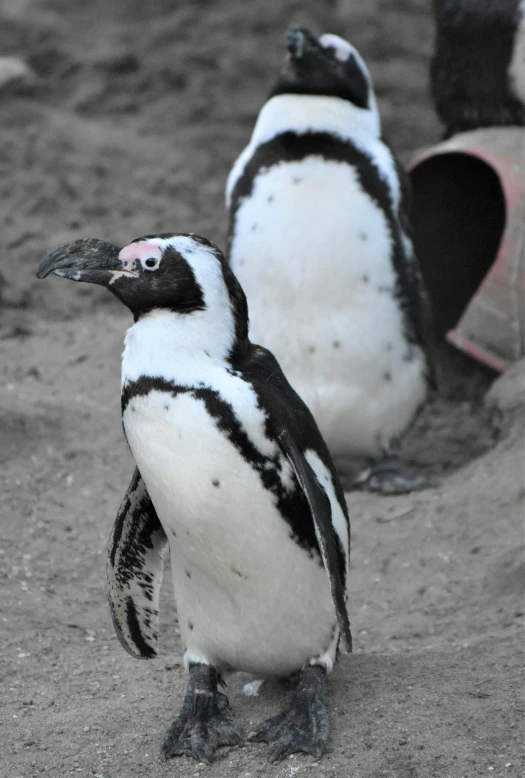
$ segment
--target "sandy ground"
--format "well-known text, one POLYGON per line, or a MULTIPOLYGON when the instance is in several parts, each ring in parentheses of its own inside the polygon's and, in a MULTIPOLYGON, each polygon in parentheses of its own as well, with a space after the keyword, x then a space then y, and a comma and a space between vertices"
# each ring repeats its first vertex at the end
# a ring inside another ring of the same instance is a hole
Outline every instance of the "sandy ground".
MULTIPOLYGON (((224 2, 5 0, 0 5, 0 53, 23 56, 35 72, 33 81, 0 91, 0 189, 2 225, 0 332, 1 377, 0 414, 2 517, 0 529, 1 631, 0 775, 10 778, 89 776, 104 778, 176 776, 333 776, 419 778, 523 775, 523 630, 525 575, 523 522, 525 493, 524 472, 525 366, 519 365, 486 393, 494 378, 459 355, 443 351, 440 358, 441 390, 406 441, 405 458, 441 478, 438 488, 405 497, 385 498, 348 493, 353 539, 350 603, 356 654, 342 658, 329 683, 332 736, 321 763, 301 755, 269 767, 262 745, 222 751, 211 769, 185 758, 161 762, 157 753, 162 732, 178 709, 185 687, 168 572, 162 595, 162 658, 141 664, 124 653, 114 636, 105 593, 105 547, 110 528, 133 469, 122 434, 119 411, 119 356, 128 316, 103 290, 52 280, 40 283, 33 277, 38 260, 60 243, 86 234, 124 243, 141 234, 167 230, 197 231, 223 243, 226 225, 222 194, 227 171, 246 141, 282 55, 284 29, 293 21, 345 35, 358 45, 372 68, 387 134, 406 161, 414 147, 437 140, 440 130, 426 95, 427 69, 432 33, 428 4, 422 0, 353 2, 224 2)), ((255 698, 241 693, 246 678, 233 676, 228 689, 238 722, 246 729, 276 709, 284 687, 268 683, 255 698)))

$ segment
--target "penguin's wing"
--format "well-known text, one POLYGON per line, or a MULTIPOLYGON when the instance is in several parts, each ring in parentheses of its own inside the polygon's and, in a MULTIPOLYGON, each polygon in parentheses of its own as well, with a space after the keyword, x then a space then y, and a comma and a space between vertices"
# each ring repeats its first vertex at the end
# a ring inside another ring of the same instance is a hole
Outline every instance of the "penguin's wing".
POLYGON ((349 534, 349 519, 343 490, 326 444, 309 409, 286 379, 279 364, 273 354, 262 346, 249 343, 249 348, 240 365, 244 379, 250 383, 256 392, 260 405, 267 414, 267 422, 283 453, 289 461, 308 504, 315 534, 325 570, 328 576, 333 600, 343 644, 349 653, 352 649, 352 640, 346 604, 345 572, 348 560, 349 534), (309 461, 310 455, 316 457, 322 467, 326 469, 326 483, 331 487, 329 495, 309 461), (340 516, 334 516, 339 508, 340 516))
POLYGON ((352 642, 349 619, 346 606, 345 592, 340 573, 329 497, 319 482, 312 468, 300 450, 289 431, 285 427, 279 435, 280 447, 289 459, 301 488, 308 502, 311 513, 323 563, 330 582, 331 591, 341 636, 347 652, 352 652, 352 642))
POLYGON ((400 184, 400 198, 397 216, 399 227, 405 238, 403 242, 403 251, 406 261, 401 263, 399 269, 403 276, 402 283, 407 292, 409 314, 414 328, 416 337, 425 353, 428 370, 428 379, 432 387, 436 388, 437 384, 433 353, 433 320, 430 302, 413 246, 413 230, 410 218, 410 213, 412 202, 412 189, 409 177, 393 150, 389 147, 400 184))
POLYGON ((427 291, 422 278, 418 263, 412 248, 412 254, 409 260, 409 265, 406 269, 405 282, 410 288, 411 307, 416 335, 425 353, 428 372, 428 381, 433 389, 437 389, 437 379, 433 353, 434 349, 433 342, 433 320, 430 302, 427 291))
POLYGON ((405 218, 406 227, 401 220, 402 229, 407 238, 406 253, 406 261, 403 265, 404 279, 404 285, 407 290, 407 295, 409 302, 409 308, 417 340, 425 354, 428 373, 428 380, 432 388, 437 388, 437 382, 433 351, 433 320, 430 302, 413 247, 411 236, 411 227, 405 218))
POLYGON ((125 650, 134 657, 144 659, 155 657, 158 653, 158 626, 159 594, 163 570, 162 557, 168 542, 140 473, 135 469, 131 482, 120 507, 109 539, 107 569, 110 608, 116 633, 125 650))

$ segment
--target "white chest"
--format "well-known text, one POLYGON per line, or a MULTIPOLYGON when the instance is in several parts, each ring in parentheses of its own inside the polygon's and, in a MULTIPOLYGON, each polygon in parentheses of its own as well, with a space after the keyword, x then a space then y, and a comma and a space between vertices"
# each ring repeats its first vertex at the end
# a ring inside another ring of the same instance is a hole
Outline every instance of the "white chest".
POLYGON ((310 157, 299 162, 285 163, 260 173, 254 181, 252 196, 239 203, 230 255, 231 264, 245 290, 250 304, 251 338, 274 351, 288 379, 310 407, 334 455, 353 453, 373 453, 388 446, 389 440, 403 430, 425 396, 424 363, 421 350, 407 345, 401 311, 394 294, 396 279, 391 259, 392 240, 385 214, 363 189, 354 168, 346 164, 310 157))
MULTIPOLYGON (((273 495, 262 488, 258 474, 221 427, 224 420, 212 415, 204 399, 198 399, 186 391, 174 396, 166 392, 153 390, 147 396, 134 398, 130 401, 123 418, 126 435, 135 460, 144 479, 159 515, 168 532, 177 534, 177 528, 183 529, 185 534, 193 538, 192 545, 202 546, 198 553, 206 554, 211 550, 215 559, 220 558, 235 542, 236 535, 247 526, 248 517, 264 514, 278 526, 280 522, 274 509, 273 495)), ((283 483, 294 486, 290 468, 285 468, 283 483)), ((267 449, 277 453, 277 447, 267 440, 267 449)), ((231 566, 236 559, 223 560, 231 566)), ((258 451, 256 444, 252 449, 258 451)))
POLYGON ((230 256, 232 267, 246 289, 254 292, 255 284, 264 282, 258 296, 248 293, 251 313, 273 299, 273 307, 282 306, 285 300, 293 309, 293 315, 306 311, 316 304, 316 314, 356 306, 367 307, 361 302, 372 298, 377 287, 393 286, 395 279, 391 261, 391 238, 385 216, 370 196, 363 191, 355 169, 344 163, 310 157, 299 162, 283 163, 259 174, 254 181, 252 196, 241 201, 237 214, 230 256), (369 282, 362 283, 365 273, 369 282))
MULTIPOLYGON (((190 656, 203 658, 219 667, 252 671, 267 675, 284 675, 297 669, 310 657, 327 651, 335 620, 326 573, 318 560, 297 545, 277 508, 275 497, 263 487, 260 476, 224 432, 203 401, 186 392, 176 395, 155 391, 130 401, 123 417, 128 442, 169 540, 175 593, 182 636, 190 656)), ((282 488, 295 488, 290 466, 283 460, 282 488)))

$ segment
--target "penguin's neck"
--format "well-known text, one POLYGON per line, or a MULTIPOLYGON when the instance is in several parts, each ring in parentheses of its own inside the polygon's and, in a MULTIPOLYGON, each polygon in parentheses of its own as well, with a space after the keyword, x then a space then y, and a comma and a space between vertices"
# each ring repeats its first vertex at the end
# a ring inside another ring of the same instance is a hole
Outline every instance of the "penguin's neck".
POLYGON ((234 346, 235 330, 230 311, 224 310, 225 315, 218 320, 210 315, 210 310, 196 311, 190 314, 181 314, 159 309, 150 312, 139 319, 126 333, 122 358, 122 387, 142 376, 161 377, 178 385, 195 385, 206 381, 206 376, 212 368, 214 373, 219 369, 231 369, 230 355, 234 346))
POLYGON ((321 132, 333 134, 345 140, 352 140, 357 132, 380 137, 380 124, 377 110, 360 108, 348 101, 337 97, 317 95, 291 94, 280 94, 270 99, 263 107, 259 114, 251 139, 251 144, 260 145, 285 132, 295 132, 299 134, 307 132, 321 132))

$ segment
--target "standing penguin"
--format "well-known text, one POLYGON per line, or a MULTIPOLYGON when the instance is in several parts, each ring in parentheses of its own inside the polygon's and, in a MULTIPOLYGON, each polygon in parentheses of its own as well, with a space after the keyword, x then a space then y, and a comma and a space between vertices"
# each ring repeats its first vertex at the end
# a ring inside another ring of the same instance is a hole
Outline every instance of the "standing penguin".
POLYGON ((436 27, 434 52, 431 62, 430 73, 431 91, 437 113, 446 128, 444 137, 448 138, 457 133, 485 127, 525 125, 525 0, 432 0, 436 27))
POLYGON ((406 179, 387 145, 381 140, 380 121, 369 73, 357 50, 338 36, 326 34, 316 38, 303 28, 293 27, 288 34, 288 55, 268 100, 259 115, 249 144, 234 165, 227 182, 227 201, 230 216, 229 261, 250 299, 252 331, 256 340, 275 352, 291 383, 311 410, 335 459, 364 454, 377 462, 361 481, 363 487, 383 492, 401 492, 427 485, 426 478, 403 475, 395 453, 401 438, 425 400, 433 375, 429 357, 430 326, 426 299, 408 231, 406 179))
POLYGON ((137 467, 113 528, 107 565, 111 608, 116 631, 125 649, 134 656, 147 659, 157 654, 158 607, 163 550, 169 546, 180 631, 190 681, 181 711, 168 730, 161 749, 166 757, 184 753, 210 762, 218 746, 240 744, 241 732, 230 716, 228 700, 217 688, 224 684, 221 673, 232 670, 252 672, 261 677, 300 675, 296 691, 286 699, 281 712, 256 728, 250 739, 268 741, 271 761, 300 750, 320 756, 329 732, 324 697, 325 677, 334 664, 340 638, 348 651, 352 648, 346 601, 349 547, 349 521, 344 496, 327 448, 308 409, 288 384, 273 354, 249 341, 246 297, 220 251, 206 239, 193 235, 167 234, 140 238, 122 249, 100 240, 80 240, 55 250, 40 264, 39 278, 53 272, 65 278, 104 285, 131 310, 135 321, 126 334, 122 365, 122 415, 125 434, 137 467))

